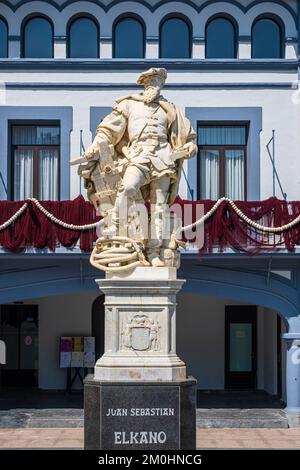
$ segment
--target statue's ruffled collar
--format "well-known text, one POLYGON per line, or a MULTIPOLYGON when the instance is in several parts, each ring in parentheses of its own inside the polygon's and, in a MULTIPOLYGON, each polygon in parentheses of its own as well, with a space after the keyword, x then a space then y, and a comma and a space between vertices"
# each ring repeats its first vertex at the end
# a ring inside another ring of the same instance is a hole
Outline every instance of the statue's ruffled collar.
MULTIPOLYGON (((119 103, 126 99, 131 99, 137 101, 144 101, 143 94, 144 93, 138 93, 140 94, 135 94, 127 95, 117 99, 116 102, 116 103, 120 104, 119 103)), ((166 102, 168 101, 161 95, 157 96, 152 102, 159 103, 163 101, 166 102)))

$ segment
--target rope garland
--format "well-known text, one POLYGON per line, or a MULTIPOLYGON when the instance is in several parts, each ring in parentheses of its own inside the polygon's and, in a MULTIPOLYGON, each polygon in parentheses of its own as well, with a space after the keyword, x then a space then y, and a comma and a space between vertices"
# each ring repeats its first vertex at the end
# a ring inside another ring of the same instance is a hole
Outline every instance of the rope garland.
POLYGON ((300 222, 300 215, 293 220, 289 223, 282 226, 274 227, 267 227, 263 225, 257 223, 252 220, 245 215, 236 205, 230 198, 223 197, 218 200, 210 210, 202 217, 196 221, 189 225, 181 228, 182 232, 193 228, 204 223, 208 218, 210 218, 220 205, 222 202, 227 201, 231 206, 239 217, 245 222, 257 230, 268 233, 280 233, 290 229, 296 225, 300 222))
MULTIPOLYGON (((260 224, 252 220, 241 211, 231 199, 222 196, 204 216, 189 225, 182 227, 181 232, 190 230, 202 224, 213 215, 213 214, 224 201, 228 202, 239 217, 246 223, 255 229, 264 232, 277 234, 288 230, 300 223, 300 215, 287 224, 275 227, 268 227, 260 224)), ((30 198, 29 201, 33 202, 42 213, 54 223, 61 226, 66 229, 77 231, 81 231, 90 230, 102 225, 105 223, 103 219, 94 223, 82 225, 69 224, 59 219, 45 209, 41 203, 36 198, 30 198)), ((2 224, 0 226, 0 231, 5 230, 19 218, 28 207, 28 203, 26 201, 15 214, 2 224)))
POLYGON ((17 220, 18 217, 27 209, 28 205, 27 203, 24 203, 18 211, 11 217, 5 222, 1 225, 0 226, 0 230, 4 230, 17 220))
POLYGON ((79 225, 69 224, 57 218, 52 214, 46 210, 38 200, 34 198, 29 199, 34 203, 41 212, 53 222, 67 229, 79 231, 77 230, 90 230, 99 226, 103 224, 104 224, 104 220, 101 220, 94 223, 82 225, 79 225))
MULTIPOLYGON (((67 229, 79 231, 90 230, 104 224, 104 220, 100 220, 94 223, 82 225, 69 224, 57 218, 52 214, 46 210, 38 200, 34 198, 29 198, 28 200, 32 201, 41 212, 48 218, 53 222, 67 229)), ((0 225, 0 231, 5 230, 10 225, 14 223, 22 214, 28 207, 28 203, 24 203, 18 211, 11 217, 7 221, 0 225)))

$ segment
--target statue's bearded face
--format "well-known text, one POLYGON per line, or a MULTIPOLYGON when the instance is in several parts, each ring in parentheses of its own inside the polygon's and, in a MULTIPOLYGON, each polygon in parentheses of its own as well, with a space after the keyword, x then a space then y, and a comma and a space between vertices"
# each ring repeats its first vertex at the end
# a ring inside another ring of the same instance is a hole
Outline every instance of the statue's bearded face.
POLYGON ((143 94, 145 103, 150 103, 158 97, 159 97, 161 88, 162 88, 162 84, 161 80, 157 77, 153 77, 146 80, 144 82, 144 92, 143 94))

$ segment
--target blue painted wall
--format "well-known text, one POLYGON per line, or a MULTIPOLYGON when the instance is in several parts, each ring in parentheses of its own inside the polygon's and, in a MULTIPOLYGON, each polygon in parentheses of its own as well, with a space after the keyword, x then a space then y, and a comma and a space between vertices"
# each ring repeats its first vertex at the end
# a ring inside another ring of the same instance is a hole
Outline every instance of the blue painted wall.
POLYGON ((0 181, 0 199, 6 199, 10 197, 11 190, 10 183, 11 161, 12 156, 11 154, 9 138, 9 122, 22 121, 34 121, 38 122, 44 120, 54 120, 60 122, 61 130, 61 144, 60 167, 60 196, 62 200, 70 198, 70 168, 69 164, 70 156, 70 135, 73 125, 73 107, 29 106, 0 106, 0 140, 1 144, 0 153, 0 170, 4 180, 8 189, 8 194, 6 194, 5 189, 0 181))
MULTIPOLYGON (((273 259, 272 264, 272 270, 290 270, 292 274, 290 280, 269 271, 269 259, 260 257, 254 258, 236 256, 229 261, 215 261, 210 257, 205 257, 200 264, 199 256, 185 255, 182 259, 182 265, 177 277, 187 279, 183 291, 234 299, 271 308, 278 312, 290 326, 289 333, 300 333, 300 291, 299 287, 300 271, 299 261, 295 259, 273 259)), ((4 303, 18 300, 83 291, 97 291, 95 279, 103 276, 102 272, 94 269, 89 263, 88 255, 69 256, 52 254, 43 256, 33 255, 13 255, 1 255, 0 276, 0 303, 4 303)))

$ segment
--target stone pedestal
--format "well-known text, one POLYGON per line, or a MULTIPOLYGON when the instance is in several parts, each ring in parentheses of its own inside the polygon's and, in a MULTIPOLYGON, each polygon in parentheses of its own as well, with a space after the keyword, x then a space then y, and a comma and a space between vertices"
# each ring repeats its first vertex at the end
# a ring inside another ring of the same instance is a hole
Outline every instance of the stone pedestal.
POLYGON ((176 279, 176 268, 167 268, 139 267, 129 274, 122 275, 107 275, 106 279, 95 280, 105 296, 105 353, 97 362, 95 368, 95 379, 102 381, 148 381, 161 381, 182 380, 186 378, 186 367, 176 354, 176 296, 185 281, 176 279))
POLYGON ((91 375, 86 377, 84 388, 84 419, 85 423, 84 432, 85 449, 108 450, 191 450, 196 449, 196 380, 192 378, 180 381, 158 382, 100 382, 91 375))
POLYGON ((133 272, 122 275, 107 275, 105 279, 95 280, 105 296, 105 353, 95 364, 94 376, 88 376, 84 383, 85 433, 85 449, 133 449, 147 450, 164 449, 168 450, 195 449, 196 441, 196 379, 186 377, 186 368, 184 362, 176 355, 176 296, 185 281, 176 279, 176 268, 137 267, 133 272))

